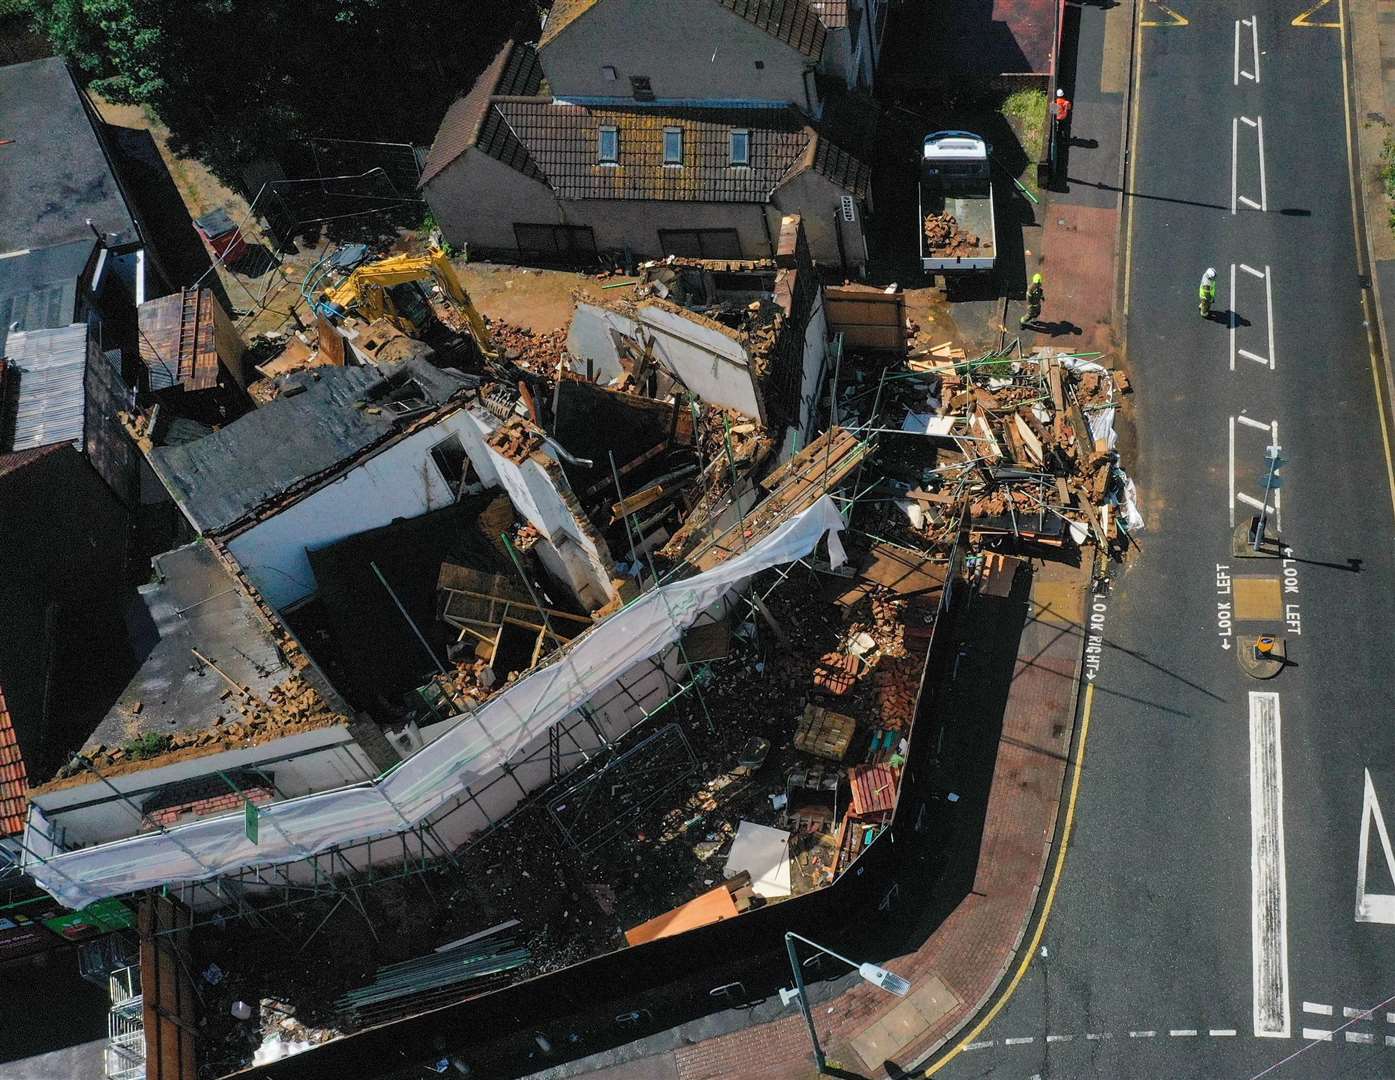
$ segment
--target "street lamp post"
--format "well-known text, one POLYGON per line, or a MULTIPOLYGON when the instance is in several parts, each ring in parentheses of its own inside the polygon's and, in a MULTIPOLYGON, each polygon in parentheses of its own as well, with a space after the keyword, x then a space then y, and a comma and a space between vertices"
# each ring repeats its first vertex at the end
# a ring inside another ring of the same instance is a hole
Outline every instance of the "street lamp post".
POLYGON ((795 944, 796 940, 838 960, 856 970, 863 980, 899 997, 905 997, 911 987, 908 981, 885 968, 868 962, 858 963, 793 932, 785 932, 785 942, 795 984, 794 990, 781 989, 780 993, 782 1001, 786 1005, 797 998, 810 1035, 817 1069, 821 1075, 830 1075, 826 1059, 819 1042, 795 944))

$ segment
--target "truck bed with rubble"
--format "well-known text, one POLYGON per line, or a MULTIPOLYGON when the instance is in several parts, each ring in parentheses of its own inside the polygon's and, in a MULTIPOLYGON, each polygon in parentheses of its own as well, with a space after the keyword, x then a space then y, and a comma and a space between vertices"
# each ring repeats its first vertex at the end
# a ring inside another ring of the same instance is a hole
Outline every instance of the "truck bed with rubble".
POLYGON ((996 229, 988 147, 980 137, 966 132, 944 131, 926 135, 923 146, 919 185, 920 252, 922 269, 928 273, 992 270, 996 254, 996 229))

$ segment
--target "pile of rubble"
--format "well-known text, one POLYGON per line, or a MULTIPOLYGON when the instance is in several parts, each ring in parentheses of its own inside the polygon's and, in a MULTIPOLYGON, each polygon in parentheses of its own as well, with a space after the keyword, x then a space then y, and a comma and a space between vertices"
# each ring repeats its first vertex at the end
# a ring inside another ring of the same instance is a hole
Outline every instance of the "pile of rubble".
POLYGON ((929 214, 924 218, 923 228, 928 248, 944 255, 973 255, 981 245, 981 240, 977 235, 967 232, 961 228, 955 216, 946 212, 929 214))
POLYGON ((549 378, 556 378, 558 365, 565 355, 568 332, 566 327, 550 331, 540 332, 498 319, 486 319, 494 345, 501 351, 506 359, 535 374, 549 378))
POLYGON ((912 355, 909 366, 927 377, 930 387, 921 404, 911 408, 903 429, 945 437, 955 449, 943 451, 921 485, 906 491, 903 506, 914 525, 933 541, 945 541, 966 523, 974 540, 1001 534, 1050 545, 1096 543, 1105 548, 1123 541, 1142 526, 1132 482, 1119 464, 1112 422, 1121 397, 1130 387, 1122 373, 1106 369, 1090 356, 1044 348, 1026 357, 992 352, 973 360, 938 361, 912 355))

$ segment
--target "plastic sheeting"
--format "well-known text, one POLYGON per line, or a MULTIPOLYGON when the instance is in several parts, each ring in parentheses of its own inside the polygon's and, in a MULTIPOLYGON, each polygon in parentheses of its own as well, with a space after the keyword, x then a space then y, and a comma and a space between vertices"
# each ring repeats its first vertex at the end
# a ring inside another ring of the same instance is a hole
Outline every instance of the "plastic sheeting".
MULTIPOLYGON (((25 868, 54 898, 75 909, 101 899, 179 881, 203 880, 255 866, 296 860, 339 846, 397 832, 418 824, 528 745, 531 740, 637 664, 674 643, 697 616, 757 572, 804 557, 827 535, 832 565, 841 565, 846 558, 837 534, 844 524, 832 500, 828 496, 783 524, 749 550, 700 575, 650 591, 582 636, 554 664, 535 670, 461 720, 459 724, 375 782, 277 802, 260 808, 259 843, 248 841, 240 812, 73 851, 40 861, 30 858, 25 868)), ((27 848, 49 851, 47 839, 32 833, 42 827, 31 817, 27 848)))

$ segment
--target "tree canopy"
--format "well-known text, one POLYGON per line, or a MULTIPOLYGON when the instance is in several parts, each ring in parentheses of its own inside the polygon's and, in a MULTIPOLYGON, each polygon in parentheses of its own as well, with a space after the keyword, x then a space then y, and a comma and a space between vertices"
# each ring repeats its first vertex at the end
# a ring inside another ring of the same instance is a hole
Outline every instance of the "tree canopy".
POLYGON ((240 184, 242 167, 310 136, 429 143, 448 103, 468 87, 512 29, 521 25, 525 34, 536 28, 537 11, 532 0, 29 0, 36 24, 105 98, 148 106, 170 130, 178 148, 204 160, 222 178, 240 184))

